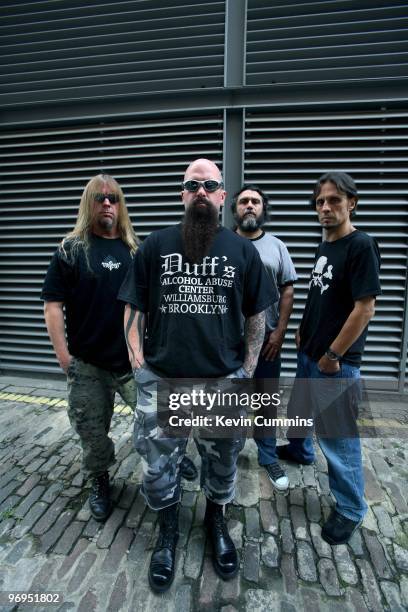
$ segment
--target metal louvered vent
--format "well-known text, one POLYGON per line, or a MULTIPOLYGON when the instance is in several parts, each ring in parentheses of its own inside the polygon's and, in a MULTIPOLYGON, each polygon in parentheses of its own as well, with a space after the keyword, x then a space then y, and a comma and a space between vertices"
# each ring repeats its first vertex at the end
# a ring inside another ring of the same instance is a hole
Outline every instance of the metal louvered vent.
MULTIPOLYGON (((321 239, 321 230, 308 203, 315 181, 326 171, 335 169, 350 172, 356 181, 360 196, 356 217, 352 224, 378 239, 382 257, 381 280, 383 295, 378 298, 375 317, 371 323, 363 361, 362 375, 374 379, 381 379, 382 388, 397 389, 400 372, 407 266, 408 227, 407 180, 408 163, 407 142, 408 112, 382 112, 284 114, 280 115, 261 112, 247 112, 245 127, 245 181, 260 184, 271 197, 272 219, 268 229, 285 242, 294 261, 300 279, 295 288, 295 309, 291 325, 293 331, 299 323, 303 310, 316 247, 321 239)), ((295 350, 292 332, 288 332, 288 338, 284 348, 284 368, 287 375, 295 372, 295 350)))
POLYGON ((400 78, 408 76, 408 7, 405 0, 338 0, 303 2, 269 2, 265 0, 248 0, 247 47, 247 85, 290 83, 379 80, 400 78))
POLYGON ((0 30, 3 61, 0 71, 0 103, 3 107, 57 101, 101 99, 116 101, 121 96, 157 91, 170 91, 223 86, 225 7, 223 1, 192 2, 188 0, 149 0, 108 2, 101 0, 76 1, 10 2, 3 6, 0 30))
POLYGON ((131 218, 138 235, 143 238, 152 231, 177 222, 183 211, 180 196, 182 178, 187 165, 196 157, 206 156, 222 166, 223 136, 223 115, 212 115, 166 119, 162 118, 124 123, 98 123, 7 132, 0 137, 0 158, 2 186, 2 223, 0 227, 0 324, 1 368, 34 372, 59 372, 45 328, 42 305, 39 296, 47 266, 60 240, 75 224, 80 196, 87 181, 101 171, 111 174, 119 181, 125 193, 131 218))

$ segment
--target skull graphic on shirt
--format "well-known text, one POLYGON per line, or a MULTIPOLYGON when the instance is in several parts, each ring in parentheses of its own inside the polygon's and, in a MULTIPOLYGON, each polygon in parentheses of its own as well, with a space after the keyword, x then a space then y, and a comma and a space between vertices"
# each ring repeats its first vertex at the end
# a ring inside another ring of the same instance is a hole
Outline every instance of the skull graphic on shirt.
POLYGON ((319 287, 322 295, 328 288, 331 283, 325 283, 325 279, 331 280, 333 277, 332 271, 334 266, 330 265, 327 265, 328 258, 322 255, 317 261, 314 268, 312 272, 312 277, 309 284, 309 288, 313 286, 319 287))

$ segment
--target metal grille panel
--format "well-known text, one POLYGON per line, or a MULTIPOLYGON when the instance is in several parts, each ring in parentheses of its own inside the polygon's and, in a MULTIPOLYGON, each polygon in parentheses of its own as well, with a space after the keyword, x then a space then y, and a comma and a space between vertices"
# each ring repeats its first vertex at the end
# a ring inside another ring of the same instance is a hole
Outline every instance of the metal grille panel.
POLYGON ((223 136, 223 119, 221 114, 123 123, 95 123, 73 126, 14 131, 0 136, 0 153, 3 202, 2 206, 3 222, 0 228, 0 322, 1 364, 3 369, 45 372, 57 372, 58 368, 45 328, 42 305, 39 296, 45 272, 51 257, 61 238, 74 226, 81 194, 88 179, 102 171, 112 174, 120 183, 125 193, 131 218, 137 233, 142 238, 152 231, 178 222, 183 212, 180 196, 182 176, 188 163, 197 157, 209 157, 222 166, 223 136))
POLYGON ((0 71, 0 103, 4 106, 56 101, 83 100, 117 100, 120 96, 157 91, 170 91, 223 86, 225 9, 223 1, 195 2, 184 0, 151 0, 109 2, 86 0, 86 2, 40 2, 10 3, 2 7, 0 30, 3 61, 0 71))
POLYGON ((369 0, 337 0, 305 2, 272 3, 265 0, 249 0, 248 7, 246 70, 247 85, 347 81, 392 80, 407 76, 408 42, 407 30, 408 22, 408 9, 405 1, 369 0))
MULTIPOLYGON (((382 380, 382 387, 397 388, 401 355, 406 283, 408 225, 408 208, 406 196, 408 163, 407 142, 408 112, 375 111, 362 113, 271 114, 264 112, 247 112, 245 128, 245 181, 259 184, 271 195, 272 219, 268 228, 285 242, 294 260, 300 280, 296 286, 295 309, 291 325, 293 332, 299 323, 304 306, 316 247, 321 239, 321 230, 308 203, 314 183, 321 174, 333 168, 348 172, 355 178, 360 194, 355 226, 377 238, 382 256, 381 279, 383 294, 377 301, 376 314, 370 326, 362 370, 364 376, 382 380)), ((284 353, 286 374, 293 374, 295 367, 295 349, 292 332, 289 331, 284 353)))

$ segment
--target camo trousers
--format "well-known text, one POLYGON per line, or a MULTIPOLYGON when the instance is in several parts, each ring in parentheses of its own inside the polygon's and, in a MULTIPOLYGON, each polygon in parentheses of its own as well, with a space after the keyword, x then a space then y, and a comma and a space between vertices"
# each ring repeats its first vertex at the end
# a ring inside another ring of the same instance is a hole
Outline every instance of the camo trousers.
MULTIPOLYGON (((136 372, 137 402, 135 415, 134 438, 135 447, 141 456, 143 468, 143 481, 141 490, 149 506, 154 510, 162 509, 180 501, 181 493, 179 466, 185 453, 187 438, 163 438, 158 436, 157 415, 157 382, 161 379, 145 366, 136 372)), ((234 497, 238 455, 245 443, 245 438, 211 439, 203 439, 194 433, 194 440, 201 458, 201 488, 208 499, 218 504, 228 504, 234 497)))
POLYGON ((115 461, 115 454, 113 441, 109 436, 110 424, 113 413, 115 393, 118 392, 126 404, 133 409, 136 403, 136 385, 131 371, 120 375, 97 367, 85 362, 78 358, 73 358, 67 373, 68 401, 68 414, 71 425, 80 438, 83 453, 82 458, 82 467, 84 475, 95 477, 106 471, 115 461))

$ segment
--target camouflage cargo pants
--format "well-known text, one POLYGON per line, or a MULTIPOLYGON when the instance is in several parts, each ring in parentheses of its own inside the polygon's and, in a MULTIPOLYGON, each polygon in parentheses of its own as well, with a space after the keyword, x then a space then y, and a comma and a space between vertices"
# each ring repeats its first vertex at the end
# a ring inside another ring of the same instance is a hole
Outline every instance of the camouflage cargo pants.
MULTIPOLYGON (((163 438, 158 436, 157 417, 157 382, 161 379, 145 366, 136 372, 137 400, 135 416, 134 437, 135 447, 141 456, 143 468, 143 482, 141 490, 149 506, 156 511, 178 502, 181 496, 179 465, 185 453, 187 438, 163 438)), ((238 455, 245 443, 245 438, 204 439, 194 434, 194 440, 201 458, 201 487, 207 498, 218 504, 228 504, 234 497, 238 455)))
POLYGON ((107 470, 115 461, 115 454, 113 441, 109 436, 110 424, 113 413, 115 393, 118 392, 126 404, 134 409, 136 402, 136 387, 132 372, 120 375, 97 367, 85 362, 78 358, 73 358, 67 372, 68 402, 68 414, 71 425, 79 436, 83 450, 82 467, 85 476, 97 476, 107 470))

